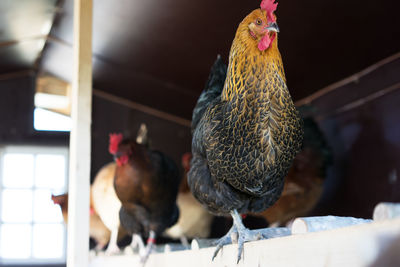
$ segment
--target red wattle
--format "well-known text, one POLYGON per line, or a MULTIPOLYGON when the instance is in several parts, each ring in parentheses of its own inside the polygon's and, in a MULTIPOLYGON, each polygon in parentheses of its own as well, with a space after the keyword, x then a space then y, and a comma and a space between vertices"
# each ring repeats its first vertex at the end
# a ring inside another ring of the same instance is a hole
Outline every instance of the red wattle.
POLYGON ((274 40, 276 36, 275 33, 270 39, 268 32, 267 32, 263 38, 262 38, 258 44, 258 47, 260 51, 263 51, 269 48, 274 40))
POLYGON ((122 156, 116 159, 116 161, 117 165, 121 167, 122 166, 126 164, 126 162, 127 164, 129 160, 129 156, 127 155, 122 155, 122 156))

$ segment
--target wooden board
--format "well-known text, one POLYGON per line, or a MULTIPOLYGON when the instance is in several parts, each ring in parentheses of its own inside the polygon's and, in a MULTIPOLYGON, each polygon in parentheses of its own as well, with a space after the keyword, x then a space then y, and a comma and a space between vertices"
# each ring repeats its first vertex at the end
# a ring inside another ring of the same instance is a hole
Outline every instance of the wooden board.
POLYGON ((87 267, 89 255, 89 204, 90 170, 91 134, 92 78, 92 0, 74 0, 74 68, 72 88, 72 104, 71 108, 72 126, 70 138, 70 165, 68 223, 67 267, 87 267))
MULTIPOLYGON (((294 267, 298 266, 319 267, 367 266, 375 260, 382 250, 400 234, 400 219, 376 222, 327 231, 303 234, 246 243, 244 247, 243 261, 236 265, 237 245, 225 246, 213 262, 211 260, 214 248, 207 248, 194 251, 189 250, 151 255, 145 267, 164 266, 162 267, 205 266, 289 266, 294 267)), ((102 256, 93 258, 89 266, 93 267, 114 266, 135 266, 140 260, 135 256, 120 256, 108 257, 102 256)))

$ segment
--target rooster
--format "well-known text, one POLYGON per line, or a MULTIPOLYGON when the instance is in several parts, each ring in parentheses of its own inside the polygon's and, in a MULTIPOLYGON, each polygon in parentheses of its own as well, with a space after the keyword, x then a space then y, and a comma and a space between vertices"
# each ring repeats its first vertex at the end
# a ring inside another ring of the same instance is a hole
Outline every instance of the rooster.
POLYGON ((145 145, 139 144, 133 140, 123 138, 122 134, 110 134, 110 140, 109 151, 114 157, 117 164, 114 180, 114 185, 115 191, 122 205, 119 214, 120 221, 123 228, 127 230, 129 234, 148 237, 145 253, 141 255, 142 257, 142 262, 145 262, 149 255, 155 242, 155 238, 165 231, 166 228, 170 227, 177 222, 179 215, 179 210, 176 204, 177 193, 181 178, 176 164, 168 157, 161 152, 148 149, 145 145))
MULTIPOLYGON (((207 85, 208 90, 201 94, 194 110, 192 122, 192 151, 193 157, 188 175, 188 183, 193 194, 208 210, 217 215, 232 215, 233 224, 229 232, 218 241, 214 257, 224 245, 232 243, 232 236, 238 243, 238 263, 241 258, 244 242, 261 239, 260 232, 248 230, 243 224, 240 214, 251 212, 261 212, 276 202, 282 192, 284 181, 294 158, 301 148, 303 132, 302 123, 288 90, 280 53, 278 49, 277 38, 278 28, 274 12, 277 6, 274 0, 263 0, 260 8, 250 13, 239 25, 230 51, 227 75, 222 91, 218 86, 207 85)), ((215 81, 211 76, 209 82, 215 81)))

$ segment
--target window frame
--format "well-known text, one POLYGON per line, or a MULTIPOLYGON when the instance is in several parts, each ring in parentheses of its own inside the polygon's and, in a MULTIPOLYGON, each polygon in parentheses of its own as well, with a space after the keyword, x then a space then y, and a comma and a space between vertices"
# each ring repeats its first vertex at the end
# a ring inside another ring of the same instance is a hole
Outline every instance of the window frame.
MULTIPOLYGON (((2 198, 2 194, 5 189, 18 189, 16 190, 27 189, 32 191, 30 192, 35 192, 35 190, 42 189, 35 186, 35 175, 32 187, 28 188, 22 188, 18 187, 14 188, 3 187, 3 176, 4 156, 9 153, 17 153, 34 155, 35 161, 38 154, 48 154, 61 155, 65 157, 65 183, 63 191, 58 193, 63 193, 68 191, 69 157, 69 148, 66 146, 54 146, 32 145, 13 145, 8 145, 0 146, 0 215, 2 211, 2 198)), ((51 265, 65 264, 67 256, 66 254, 67 246, 67 228, 65 223, 61 223, 64 225, 63 237, 64 235, 63 250, 62 258, 33 258, 33 226, 40 224, 58 224, 60 223, 47 222, 35 223, 34 218, 34 204, 32 200, 32 220, 28 223, 4 223, 0 216, 0 225, 10 225, 29 224, 31 227, 31 247, 30 258, 24 259, 12 259, 0 257, 0 265, 5 264, 13 265, 17 264, 22 265, 51 265)), ((34 161, 34 171, 35 173, 36 164, 34 161)))

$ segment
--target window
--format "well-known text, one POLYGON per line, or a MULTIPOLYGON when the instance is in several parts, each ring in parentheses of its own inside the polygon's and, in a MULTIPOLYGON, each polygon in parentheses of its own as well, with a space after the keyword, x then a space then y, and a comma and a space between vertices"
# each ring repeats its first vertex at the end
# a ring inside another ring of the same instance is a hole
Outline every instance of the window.
POLYGON ((70 131, 72 122, 70 117, 54 112, 45 109, 39 108, 35 108, 34 113, 34 129, 38 131, 70 131))
POLYGON ((66 232, 60 207, 52 202, 51 195, 65 192, 67 188, 68 154, 68 148, 32 147, 8 146, 0 150, 0 263, 65 263, 66 254, 66 232))
POLYGON ((40 75, 36 80, 36 91, 34 99, 35 106, 34 115, 34 129, 38 131, 71 131, 71 120, 70 116, 71 110, 71 86, 69 83, 48 75, 40 75))

